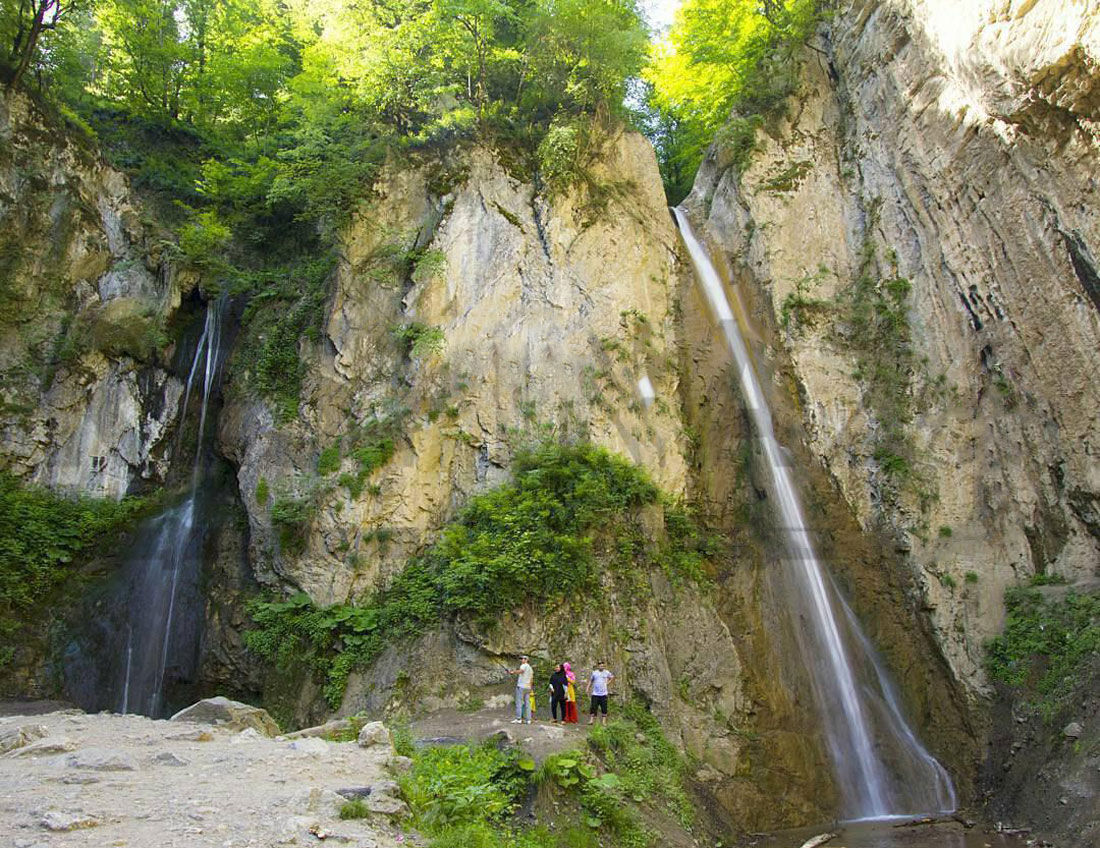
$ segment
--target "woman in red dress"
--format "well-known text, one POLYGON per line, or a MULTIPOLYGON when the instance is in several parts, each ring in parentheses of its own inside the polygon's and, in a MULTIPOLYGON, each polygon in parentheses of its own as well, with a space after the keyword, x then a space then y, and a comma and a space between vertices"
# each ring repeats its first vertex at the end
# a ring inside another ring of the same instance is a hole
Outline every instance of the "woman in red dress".
POLYGON ((565 723, 578 723, 578 716, 576 704, 576 677, 571 668, 570 663, 566 662, 562 666, 566 674, 568 683, 566 688, 565 723))

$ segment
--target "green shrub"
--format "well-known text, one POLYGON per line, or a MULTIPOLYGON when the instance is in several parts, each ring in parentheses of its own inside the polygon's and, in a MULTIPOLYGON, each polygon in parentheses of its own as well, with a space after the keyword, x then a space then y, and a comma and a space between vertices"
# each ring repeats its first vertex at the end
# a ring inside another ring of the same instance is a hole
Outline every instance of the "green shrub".
MULTIPOLYGON (((637 508, 659 502, 660 492, 641 469, 589 443, 573 445, 548 444, 516 454, 511 482, 471 499, 428 551, 410 561, 388 588, 358 605, 338 605, 321 610, 299 595, 285 601, 255 601, 249 609, 259 628, 246 636, 249 646, 271 661, 287 646, 296 646, 325 678, 325 693, 331 706, 338 707, 350 669, 370 663, 388 643, 421 633, 444 618, 463 614, 485 620, 526 603, 553 604, 565 598, 597 593, 601 568, 594 554, 594 538, 641 540, 640 530, 632 525, 637 508)), ((650 566, 663 567, 674 579, 699 579, 710 544, 683 508, 671 504, 666 517, 667 542, 652 546, 630 543, 629 555, 612 558, 610 565, 614 573, 637 576, 650 566)), ((279 515, 289 535, 304 518, 300 504, 281 503, 279 515)))
POLYGON ((318 460, 317 471, 320 476, 326 476, 339 470, 341 455, 341 444, 339 439, 335 443, 321 451, 318 460))
POLYGON ((20 626, 45 614, 45 605, 52 594, 74 575, 81 563, 97 552, 114 547, 120 532, 147 511, 150 499, 128 498, 121 501, 63 497, 40 487, 26 487, 9 474, 0 473, 0 645, 0 666, 11 657, 9 641, 20 626))
POLYGON ((405 354, 413 358, 425 357, 443 350, 445 339, 443 330, 437 327, 432 327, 416 321, 396 326, 391 331, 393 336, 402 346, 405 354))
POLYGON ((306 541, 306 531, 315 511, 315 506, 311 498, 292 495, 280 495, 275 498, 270 507, 270 516, 277 533, 281 551, 286 555, 295 556, 303 552, 306 541))
POLYGON ((1066 698, 1083 679, 1082 674, 1100 655, 1100 595, 1069 593, 1064 598, 1048 599, 1034 588, 1017 587, 1007 590, 1005 597, 1007 616, 1003 632, 986 644, 986 667, 994 680, 1023 690, 1024 697, 1048 717, 1053 717, 1066 698))
POLYGON ((416 827, 432 836, 454 827, 489 824, 502 821, 515 809, 525 790, 527 781, 526 772, 517 765, 517 755, 513 752, 503 752, 489 742, 478 746, 464 745, 428 748, 416 753, 411 770, 399 779, 403 794, 413 813, 416 827))
POLYGON ((270 491, 268 482, 262 475, 258 481, 255 490, 255 498, 258 504, 265 506, 268 504, 270 497, 270 491))
POLYGON ((551 195, 563 193, 579 178, 582 167, 582 150, 584 146, 584 127, 578 119, 563 120, 555 119, 537 149, 538 172, 541 179, 551 195))

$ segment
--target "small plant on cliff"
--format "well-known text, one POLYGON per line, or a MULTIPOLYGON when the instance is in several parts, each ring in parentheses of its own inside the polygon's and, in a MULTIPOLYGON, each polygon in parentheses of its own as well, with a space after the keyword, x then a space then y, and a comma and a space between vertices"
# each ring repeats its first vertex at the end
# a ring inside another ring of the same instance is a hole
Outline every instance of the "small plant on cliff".
POLYGON ((235 354, 235 369, 246 373, 248 384, 262 397, 271 403, 277 422, 287 422, 296 417, 299 409, 302 381, 306 365, 299 351, 302 340, 318 342, 328 293, 327 283, 335 264, 335 254, 330 254, 317 259, 303 260, 264 271, 238 272, 232 285, 234 292, 251 294, 243 319, 242 337, 235 354))
POLYGON ((315 506, 310 497, 285 494, 276 497, 270 505, 270 515, 272 524, 276 530, 281 552, 289 556, 296 556, 304 550, 306 542, 306 531, 315 511, 315 506))
POLYGON ((412 358, 422 358, 438 352, 443 349, 445 341, 443 330, 437 327, 429 326, 419 322, 410 322, 393 327, 391 331, 393 336, 402 347, 405 354, 412 358))

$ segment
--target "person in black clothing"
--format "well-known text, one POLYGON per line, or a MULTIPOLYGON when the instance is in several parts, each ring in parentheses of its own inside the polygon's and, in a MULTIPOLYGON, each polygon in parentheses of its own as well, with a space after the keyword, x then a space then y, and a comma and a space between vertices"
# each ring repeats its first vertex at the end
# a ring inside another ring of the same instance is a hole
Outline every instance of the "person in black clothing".
POLYGON ((564 723, 565 716, 566 694, 568 679, 562 664, 557 664, 549 680, 549 686, 551 693, 551 703, 552 723, 564 723))

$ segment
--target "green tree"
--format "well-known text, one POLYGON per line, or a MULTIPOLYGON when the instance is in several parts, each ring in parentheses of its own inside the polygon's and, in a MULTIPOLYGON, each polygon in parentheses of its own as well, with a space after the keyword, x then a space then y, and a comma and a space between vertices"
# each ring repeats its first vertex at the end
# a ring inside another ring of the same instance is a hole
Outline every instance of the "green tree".
POLYGON ((32 68, 38 57, 40 49, 49 36, 62 30, 67 20, 89 7, 91 0, 6 0, 0 11, 0 36, 8 44, 7 61, 10 73, 8 85, 12 90, 20 85, 27 72, 32 68))

